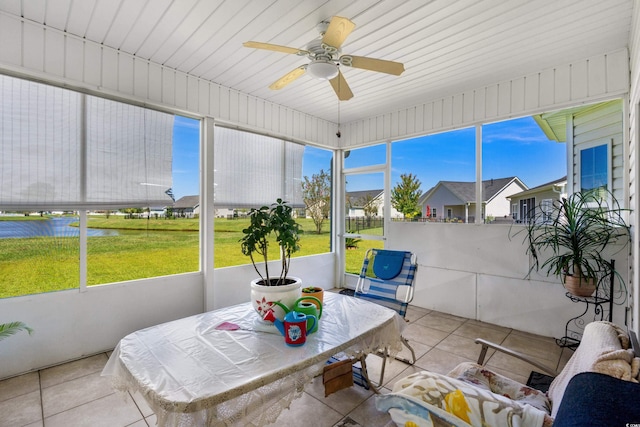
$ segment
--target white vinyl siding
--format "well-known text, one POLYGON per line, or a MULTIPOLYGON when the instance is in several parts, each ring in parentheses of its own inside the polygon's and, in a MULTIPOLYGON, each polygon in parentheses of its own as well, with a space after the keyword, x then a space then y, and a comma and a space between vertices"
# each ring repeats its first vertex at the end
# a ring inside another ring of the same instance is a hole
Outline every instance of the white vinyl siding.
POLYGON ((631 277, 632 289, 630 301, 631 313, 629 321, 632 329, 636 331, 640 330, 640 273, 640 251, 636 249, 640 247, 640 235, 637 230, 640 223, 640 193, 639 189, 640 175, 640 152, 638 148, 640 141, 640 9, 637 5, 633 9, 631 32, 629 39, 631 77, 630 81, 629 110, 628 124, 629 128, 629 156, 629 169, 628 176, 630 181, 628 186, 630 206, 632 210, 630 221, 632 227, 633 245, 633 267, 630 273, 631 277))
POLYGON ((619 201, 624 200, 625 188, 625 180, 623 138, 624 133, 622 116, 623 110, 622 100, 614 100, 574 115, 573 120, 573 174, 573 188, 571 192, 581 191, 580 158, 582 150, 604 145, 607 146, 607 173, 608 177, 607 187, 619 201))

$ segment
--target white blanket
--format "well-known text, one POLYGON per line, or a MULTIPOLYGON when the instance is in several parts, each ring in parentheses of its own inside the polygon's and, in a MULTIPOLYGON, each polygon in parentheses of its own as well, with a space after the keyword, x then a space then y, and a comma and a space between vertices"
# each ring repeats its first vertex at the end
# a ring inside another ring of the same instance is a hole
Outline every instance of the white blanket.
POLYGON ((634 379, 638 374, 638 361, 634 359, 633 352, 630 347, 627 333, 614 324, 606 321, 591 322, 586 326, 580 344, 562 371, 551 384, 548 392, 548 396, 552 404, 552 415, 554 419, 569 381, 577 374, 583 372, 598 372, 625 380, 638 381, 634 379))

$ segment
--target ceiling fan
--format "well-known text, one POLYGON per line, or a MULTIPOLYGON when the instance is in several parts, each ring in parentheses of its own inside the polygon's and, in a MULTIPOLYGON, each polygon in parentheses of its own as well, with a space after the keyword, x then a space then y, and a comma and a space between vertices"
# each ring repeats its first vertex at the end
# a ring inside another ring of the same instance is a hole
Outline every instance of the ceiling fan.
POLYGON ((246 47, 268 50, 308 57, 312 62, 296 68, 273 83, 268 87, 273 90, 279 90, 296 80, 306 72, 316 79, 329 81, 340 101, 352 99, 353 94, 338 66, 345 66, 396 75, 401 75, 405 68, 402 63, 366 57, 350 55, 342 55, 341 47, 345 40, 356 26, 352 21, 344 17, 334 16, 330 22, 322 21, 318 27, 322 36, 310 42, 305 49, 301 49, 253 41, 242 43, 246 47))

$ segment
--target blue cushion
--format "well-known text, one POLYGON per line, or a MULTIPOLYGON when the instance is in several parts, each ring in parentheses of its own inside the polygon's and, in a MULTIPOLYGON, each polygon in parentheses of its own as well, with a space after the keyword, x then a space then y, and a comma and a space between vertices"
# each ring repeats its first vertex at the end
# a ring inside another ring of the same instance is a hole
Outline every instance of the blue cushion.
POLYGON ((377 250, 373 263, 373 271, 376 276, 377 277, 383 280, 390 280, 397 276, 401 271, 403 266, 405 254, 404 252, 383 250, 377 250))
POLYGON ((594 426, 621 427, 640 424, 640 406, 638 402, 640 398, 640 384, 622 380, 603 374, 592 372, 585 372, 576 375, 569 381, 552 427, 583 427, 594 426))

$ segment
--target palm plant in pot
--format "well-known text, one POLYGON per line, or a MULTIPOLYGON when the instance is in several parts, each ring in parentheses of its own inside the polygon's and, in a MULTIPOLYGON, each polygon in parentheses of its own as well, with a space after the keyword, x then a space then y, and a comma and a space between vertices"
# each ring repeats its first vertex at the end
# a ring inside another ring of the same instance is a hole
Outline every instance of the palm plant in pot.
POLYGON ((542 269, 549 275, 559 276, 567 290, 576 296, 590 296, 595 291, 599 278, 614 273, 623 282, 611 263, 611 245, 624 242, 623 249, 630 240, 629 228, 624 219, 625 209, 621 208, 612 194, 604 189, 595 189, 583 192, 576 192, 565 198, 555 201, 550 205, 541 203, 535 208, 535 212, 529 220, 525 227, 527 251, 531 256, 533 261, 530 271, 542 269))
POLYGON ((293 217, 293 208, 280 198, 274 204, 256 209, 251 209, 249 213, 250 225, 242 231, 244 235, 240 240, 242 253, 250 257, 253 266, 259 277, 251 282, 251 297, 252 303, 259 315, 263 316, 271 307, 281 320, 284 315, 283 311, 272 303, 277 300, 290 308, 300 296, 301 279, 288 276, 291 255, 299 250, 300 226, 293 217), (269 270, 269 238, 274 238, 279 247, 280 259, 280 272, 276 275, 272 275, 269 270), (258 267, 258 263, 262 263, 262 270, 258 267))

